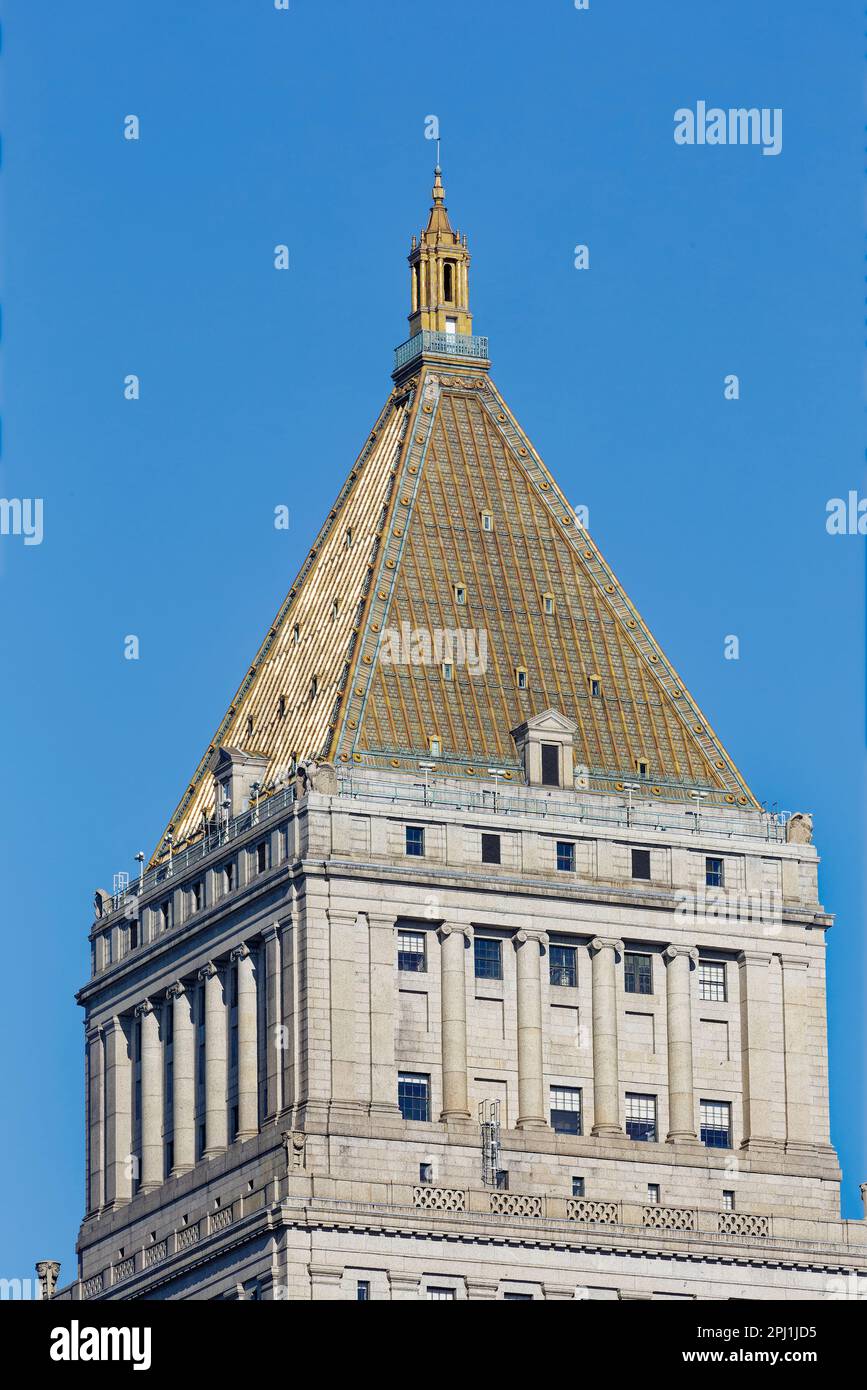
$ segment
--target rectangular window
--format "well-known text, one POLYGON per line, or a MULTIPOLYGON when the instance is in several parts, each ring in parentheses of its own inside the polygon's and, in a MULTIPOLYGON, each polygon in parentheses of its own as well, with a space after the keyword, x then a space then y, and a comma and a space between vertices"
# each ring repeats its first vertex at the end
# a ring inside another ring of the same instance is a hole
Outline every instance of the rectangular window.
POLYGON ((160 905, 161 926, 162 930, 168 930, 171 925, 171 900, 167 900, 160 905))
POLYGON ((129 929, 129 937, 128 950, 134 950, 138 947, 139 941, 139 924, 135 921, 131 921, 129 929))
POLYGON ((626 1093, 626 1125, 627 1135, 632 1141, 656 1142, 657 1135, 656 1118, 656 1096, 626 1093))
POLYGON ((572 1176, 572 1196, 575 1198, 584 1198, 585 1194, 585 1179, 581 1176, 572 1176))
POLYGON ((234 862, 230 862, 225 865, 223 870, 224 880, 224 889, 227 893, 233 891, 235 884, 235 866, 234 862))
POLYGON ((495 1172, 495 1190, 509 1191, 509 1171, 500 1169, 495 1172))
POLYGON ((356 1285, 356 1301, 370 1301, 370 1285, 369 1281, 359 1280, 356 1285))
POLYGON ((626 993, 649 995, 653 993, 652 978, 652 959, 650 955, 631 952, 626 952, 624 959, 624 988, 626 993))
POLYGON ((660 1188, 658 1184, 652 1183, 648 1183, 647 1188, 647 1203, 651 1205, 659 1204, 660 1200, 660 1188))
POLYGON ((455 1289, 442 1286, 428 1286, 427 1291, 427 1298, 430 1300, 439 1301, 456 1300, 456 1293, 455 1289))
POLYGON ((591 698, 601 698, 601 681, 599 677, 593 676, 588 676, 588 687, 591 698))
POLYGON ((735 1194, 734 1190, 723 1190, 722 1196, 723 1202, 723 1210, 727 1212, 733 1212, 735 1209, 735 1194))
POLYGON ((546 616, 553 616, 556 610, 555 599, 552 593, 545 593, 542 595, 543 603, 543 611, 546 616))
POLYGON ((550 1125, 555 1132, 577 1135, 581 1135, 581 1088, 553 1086, 550 1089, 550 1125))
POLYGON ((557 744, 542 743, 541 747, 542 759, 542 784, 546 786, 560 787, 560 750, 557 744))
POLYGON ((701 1142, 709 1148, 731 1148, 731 1105, 726 1102, 700 1100, 700 1111, 701 1142))
POLYGON ((191 889, 192 911, 197 912, 202 908, 204 900, 204 884, 200 881, 193 884, 191 889))
POLYGON ((476 978, 485 979, 502 979, 502 942, 497 939, 487 938, 476 936, 474 940, 474 972, 476 978))
POLYGON ((556 847, 556 866, 558 871, 571 872, 575 872, 575 844, 571 842, 558 841, 556 847))
POLYGON ((425 833, 423 827, 411 826, 405 827, 405 849, 406 855, 419 857, 424 856, 425 848, 425 833))
POLYGON ((466 606, 466 591, 464 586, 460 584, 455 584, 453 587, 455 602, 458 606, 466 606))
POLYGON ((398 970, 426 973, 426 937, 424 932, 402 931, 398 931, 398 970))
POLYGON ((549 949, 549 957, 550 985, 561 987, 575 987, 577 983, 577 955, 576 948, 562 945, 551 945, 549 949))
POLYGON ((723 858, 707 856, 705 862, 706 886, 717 887, 724 887, 724 862, 723 858))
POLYGON ((528 1293, 506 1291, 503 1295, 503 1301, 533 1301, 533 1296, 528 1293))
POLYGON ((428 1075, 408 1073, 399 1073, 398 1082, 398 1104, 403 1120, 428 1122, 430 1118, 430 1079, 428 1075))
POLYGON ((433 1165, 429 1162, 422 1162, 419 1166, 419 1183, 425 1185, 433 1184, 433 1165))
POLYGON ((726 968, 724 962, 714 962, 699 960, 698 972, 699 980, 699 999, 716 1002, 725 1002, 727 997, 726 984, 726 968))
POLYGON ((481 523, 483 531, 490 532, 493 530, 493 516, 490 512, 482 511, 481 514, 481 523))
POLYGON ((515 679, 517 688, 525 691, 528 687, 528 678, 527 669, 520 667, 515 667, 515 679))
POLYGON ((483 863, 496 864, 501 864, 501 851, 500 836, 496 834, 489 834, 483 833, 481 837, 481 858, 483 863))
POLYGON ((646 849, 640 849, 632 848, 631 853, 631 875, 633 879, 646 880, 650 880, 651 876, 650 855, 650 851, 646 849))
POLYGON ((268 866, 268 845, 267 841, 262 841, 257 846, 256 852, 257 872, 261 873, 265 872, 268 866))

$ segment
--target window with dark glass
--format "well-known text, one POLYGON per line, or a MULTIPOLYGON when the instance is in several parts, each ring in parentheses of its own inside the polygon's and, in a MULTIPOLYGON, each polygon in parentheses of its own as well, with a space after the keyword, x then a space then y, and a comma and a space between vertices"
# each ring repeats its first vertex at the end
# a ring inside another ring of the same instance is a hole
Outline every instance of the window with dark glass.
POLYGON ((509 1171, 500 1169, 495 1172, 495 1186, 496 1190, 506 1191, 509 1190, 509 1171))
POLYGON ((731 1148, 731 1106, 727 1102, 700 1100, 700 1135, 702 1143, 711 1148, 731 1148))
POLYGON ((370 1301, 370 1285, 369 1281, 358 1280, 356 1287, 356 1301, 370 1301))
POLYGON ((581 1176, 572 1176, 572 1196, 575 1198, 583 1198, 585 1195, 585 1179, 581 1176))
POLYGON ((631 848, 631 875, 633 879, 650 880, 651 876, 650 855, 650 851, 646 849, 631 848))
POLYGON ((267 869, 268 853, 268 846, 267 841, 262 841, 257 846, 256 852, 257 858, 257 872, 262 873, 267 869))
POLYGON ((550 985, 561 987, 574 987, 577 983, 577 977, 576 948, 562 945, 551 945, 549 949, 549 957, 550 985))
POLYGON ((425 843, 424 834, 424 827, 408 826, 405 829, 405 851, 408 856, 423 856, 425 843))
POLYGON ((426 938, 424 932, 398 930, 398 970, 422 973, 426 972, 426 938))
POLYGON ((626 993, 649 995, 653 993, 652 978, 652 960, 651 955, 626 951, 624 959, 624 988, 626 993))
POLYGON ((626 1128, 628 1138, 636 1141, 655 1142, 657 1137, 656 1124, 656 1096, 626 1093, 626 1128))
POLYGON ((503 1295, 503 1301, 533 1301, 533 1297, 531 1294, 527 1293, 512 1291, 506 1291, 503 1295))
POLYGON ((481 837, 482 863, 497 864, 501 864, 501 853, 500 836, 496 834, 483 833, 481 837))
POLYGON ((550 1089, 550 1125, 554 1132, 581 1135, 581 1088, 553 1086, 550 1089))
POLYGON ((724 887, 724 859, 717 857, 707 856, 705 862, 706 882, 706 886, 717 887, 724 887))
POLYGON ((474 941, 474 965, 476 978, 502 979, 502 942, 498 939, 475 936, 474 941))
POLYGON ((398 1082, 398 1104, 403 1120, 428 1122, 430 1118, 430 1079, 428 1075, 408 1073, 399 1073, 398 1082))
POLYGON ((428 1162, 422 1162, 419 1166, 419 1184, 428 1185, 433 1183, 433 1165, 428 1162))
POLYGON ((571 842, 558 841, 556 847, 556 863, 558 871, 571 872, 575 872, 575 845, 571 842))
POLYGON ((560 786, 560 750, 557 744, 542 743, 541 747, 542 759, 542 784, 548 786, 560 786))
POLYGON ((724 962, 714 962, 699 959, 698 971, 699 997, 703 1000, 718 1002, 725 1002, 727 997, 726 984, 726 971, 724 962))

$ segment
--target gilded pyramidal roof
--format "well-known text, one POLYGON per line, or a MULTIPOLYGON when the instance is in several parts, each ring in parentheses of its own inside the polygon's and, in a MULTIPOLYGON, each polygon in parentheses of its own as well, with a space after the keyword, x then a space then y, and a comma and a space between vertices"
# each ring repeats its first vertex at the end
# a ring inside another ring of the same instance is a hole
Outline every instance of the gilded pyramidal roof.
MULTIPOLYGON (((590 790, 616 790, 639 776, 649 795, 687 799, 691 790, 706 791, 708 803, 757 805, 745 782, 489 378, 485 340, 470 337, 466 267, 458 241, 446 287, 458 302, 450 332, 418 332, 399 354, 394 388, 274 621, 171 819, 175 847, 196 836, 213 809, 212 765, 221 746, 266 757, 263 793, 303 758, 416 771, 424 759, 446 774, 484 778, 492 765, 515 777, 522 775, 511 731, 534 715, 553 708, 576 721, 575 760, 587 770, 590 790)), ((414 283, 412 325, 450 320, 434 257, 414 283)))

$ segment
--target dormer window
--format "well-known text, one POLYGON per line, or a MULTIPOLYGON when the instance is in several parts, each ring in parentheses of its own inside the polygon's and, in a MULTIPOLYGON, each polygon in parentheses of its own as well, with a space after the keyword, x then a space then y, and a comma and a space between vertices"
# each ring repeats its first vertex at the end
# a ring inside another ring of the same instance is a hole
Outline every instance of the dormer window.
POLYGON ((649 776, 649 764, 646 758, 636 757, 634 760, 635 770, 639 777, 645 778, 649 776))
POLYGON ((316 698, 318 691, 318 684, 317 677, 314 675, 311 680, 310 687, 310 699, 312 700, 316 698))
POLYGON ((253 732, 254 724, 253 717, 248 715, 246 728, 247 736, 252 736, 253 732))
POLYGON ((602 692, 602 685, 599 676, 587 676, 589 693, 592 698, 601 698, 602 692))
POLYGON ((480 514, 481 524, 482 530, 486 532, 491 532, 493 529, 493 516, 491 512, 482 510, 480 514))
POLYGON ((515 667, 515 679, 516 685, 519 690, 524 690, 528 689, 528 674, 526 668, 520 667, 515 667))
POLYGON ((351 549, 353 542, 352 527, 347 527, 345 533, 345 543, 346 549, 351 549))
POLYGON ((441 741, 439 736, 431 736, 428 740, 428 750, 431 755, 437 757, 441 756, 441 741))
POLYGON ((300 638, 300 628, 298 624, 295 624, 292 629, 292 643, 295 647, 298 645, 300 638))
POLYGON ((285 695, 280 695, 278 701, 278 718, 282 719, 285 717, 286 709, 286 699, 285 695))
POLYGON ((466 596, 466 590, 463 584, 459 583, 455 583, 453 586, 454 597, 456 605, 461 606, 465 606, 467 601, 466 596))
POLYGON ((554 595, 550 591, 542 594, 543 611, 546 616, 554 616, 556 609, 556 605, 554 595))
POLYGON ((334 597, 331 607, 331 617, 332 621, 336 620, 339 612, 339 600, 334 597))
POLYGON ((442 675, 444 680, 448 681, 452 681, 454 677, 454 668, 452 662, 442 662, 442 675))

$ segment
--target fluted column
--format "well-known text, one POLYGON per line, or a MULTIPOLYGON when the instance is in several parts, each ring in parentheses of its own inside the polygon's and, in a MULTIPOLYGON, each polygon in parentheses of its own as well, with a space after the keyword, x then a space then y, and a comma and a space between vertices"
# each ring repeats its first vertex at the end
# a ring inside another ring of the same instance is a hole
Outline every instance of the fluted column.
POLYGON ((139 1023, 141 1124, 141 1189, 147 1192, 163 1182, 164 1172, 163 1139, 163 1061, 158 1012, 149 999, 145 999, 134 1010, 139 1023))
POLYGON ((596 937, 590 944, 592 963, 592 991, 594 1124, 592 1130, 593 1136, 623 1135, 620 1119, 616 974, 616 959, 624 953, 623 941, 596 937))
POLYGON ((190 1170, 195 1165, 195 1027, 193 1015, 193 1001, 191 992, 183 982, 177 981, 170 986, 167 992, 172 1008, 172 1073, 173 1091, 172 1114, 173 1138, 173 1164, 170 1175, 175 1176, 190 1170))
POLYGON ((237 1070, 238 1113, 238 1140, 252 1138, 258 1131, 257 999, 253 957, 245 943, 232 950, 230 958, 237 970, 237 1029, 238 1047, 237 1070))
POLYGON ((517 1127, 529 1129, 547 1127, 544 1104, 540 959, 548 944, 548 935, 543 932, 522 930, 513 939, 516 952, 517 980, 518 1103, 517 1127))
POLYGON ((817 1132, 812 1097, 812 1082, 809 1051, 810 1045, 808 1030, 809 1020, 807 993, 807 972, 810 964, 806 958, 781 955, 783 992, 785 1089, 786 1107, 786 1147, 793 1151, 800 1149, 813 1150, 823 1142, 824 1136, 817 1132))
POLYGON ((397 1072, 395 1047, 396 1011, 396 950, 394 918, 367 913, 369 966, 370 1033, 370 1113, 401 1119, 397 1100, 397 1072))
POLYGON ((742 1147, 759 1151, 779 1148, 780 1141, 774 1130, 772 1115, 772 1062, 769 1011, 769 979, 770 954, 763 951, 744 951, 738 957, 740 988, 741 1050, 744 1130, 742 1147))
POLYGON ((199 971, 199 977, 204 983, 205 1053, 205 1157, 211 1157, 226 1148, 228 1139, 227 1109, 227 1021, 223 987, 217 967, 211 961, 199 971))
POLYGON ((692 1013, 690 980, 691 972, 698 960, 698 950, 672 944, 663 953, 666 969, 669 1123, 667 1142, 698 1142, 695 1124, 695 1105, 693 1075, 692 1013))
POLYGON ((440 1121, 469 1119, 467 1072, 466 986, 466 941, 472 938, 470 929, 445 923, 437 932, 441 947, 440 955, 442 1079, 443 1104, 440 1121))
POLYGON ((282 1008, 282 971, 280 929, 277 923, 267 925, 262 934, 264 944, 262 966, 264 977, 265 1011, 265 1079, 264 1111, 266 1119, 276 1116, 282 1108, 282 1095, 284 1048, 282 1008))
POLYGON ((127 1027, 119 1016, 113 1016, 103 1026, 105 1065, 105 1200, 107 1205, 116 1206, 129 1200, 132 1192, 133 1157, 131 1152, 132 1146, 132 1067, 127 1027))
POLYGON ((104 1198, 104 1082, 103 1030, 99 1027, 88 1027, 86 1033, 86 1060, 88 1141, 88 1172, 87 1205, 88 1212, 96 1212, 103 1206, 104 1198))

